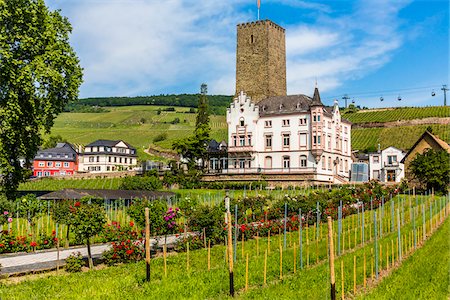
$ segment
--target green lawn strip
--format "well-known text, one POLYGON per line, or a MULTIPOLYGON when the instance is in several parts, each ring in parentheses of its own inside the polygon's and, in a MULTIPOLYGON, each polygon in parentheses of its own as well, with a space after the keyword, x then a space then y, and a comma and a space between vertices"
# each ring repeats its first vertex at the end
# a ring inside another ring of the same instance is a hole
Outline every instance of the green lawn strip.
POLYGON ((400 268, 395 270, 392 274, 381 282, 377 287, 359 298, 366 299, 448 299, 450 296, 450 292, 449 288, 450 284, 449 270, 450 266, 450 246, 449 242, 450 230, 450 221, 448 218, 444 223, 423 246, 412 255, 405 260, 400 268))

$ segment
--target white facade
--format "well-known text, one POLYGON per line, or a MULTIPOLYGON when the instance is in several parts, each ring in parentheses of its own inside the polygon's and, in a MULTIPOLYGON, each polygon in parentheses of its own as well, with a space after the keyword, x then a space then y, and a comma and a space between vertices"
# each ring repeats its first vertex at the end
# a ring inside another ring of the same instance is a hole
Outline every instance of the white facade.
POLYGON ((314 98, 301 95, 270 97, 255 104, 242 92, 235 98, 227 112, 228 134, 228 150, 229 156, 228 173, 261 173, 274 174, 279 173, 310 174, 317 180, 328 182, 337 182, 348 181, 351 162, 351 123, 341 119, 337 102, 332 108, 326 107, 320 102, 320 96, 316 87, 314 98))
POLYGON ((378 180, 382 182, 400 182, 404 175, 404 164, 400 163, 406 153, 399 149, 391 146, 379 152, 369 153, 369 180, 378 180))
POLYGON ((102 173, 109 172, 130 170, 137 166, 137 158, 136 149, 123 141, 114 141, 100 140, 86 146, 82 154, 79 159, 79 171, 94 173, 102 173))

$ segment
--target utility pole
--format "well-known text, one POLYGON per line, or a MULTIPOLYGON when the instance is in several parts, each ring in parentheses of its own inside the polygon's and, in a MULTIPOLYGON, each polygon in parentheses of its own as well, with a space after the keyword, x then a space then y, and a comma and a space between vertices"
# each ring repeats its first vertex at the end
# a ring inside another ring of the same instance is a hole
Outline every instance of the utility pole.
POLYGON ((346 93, 342 98, 345 102, 345 108, 347 108, 347 100, 351 99, 350 98, 346 93))
POLYGON ((447 85, 443 85, 441 89, 444 93, 444 106, 448 105, 446 103, 446 94, 449 89, 448 90, 447 85))

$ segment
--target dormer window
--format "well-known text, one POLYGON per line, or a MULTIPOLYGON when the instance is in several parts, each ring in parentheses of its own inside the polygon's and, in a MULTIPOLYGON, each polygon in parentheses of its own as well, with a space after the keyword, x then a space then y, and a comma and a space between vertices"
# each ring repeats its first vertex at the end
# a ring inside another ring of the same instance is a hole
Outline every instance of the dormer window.
POLYGON ((240 126, 243 127, 245 123, 244 120, 245 119, 241 117, 239 123, 240 121, 240 126))
POLYGON ((283 104, 280 104, 279 106, 279 110, 282 110, 283 106, 283 104))

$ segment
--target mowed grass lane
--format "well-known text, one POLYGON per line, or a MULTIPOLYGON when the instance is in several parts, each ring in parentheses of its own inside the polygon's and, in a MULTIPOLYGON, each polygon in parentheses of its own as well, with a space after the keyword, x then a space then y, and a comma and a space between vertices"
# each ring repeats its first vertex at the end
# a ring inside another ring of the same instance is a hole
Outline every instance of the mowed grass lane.
POLYGON ((403 262, 402 266, 381 282, 377 287, 367 294, 359 298, 362 299, 449 299, 450 297, 450 231, 450 219, 447 219, 442 226, 425 244, 424 246, 403 262))

